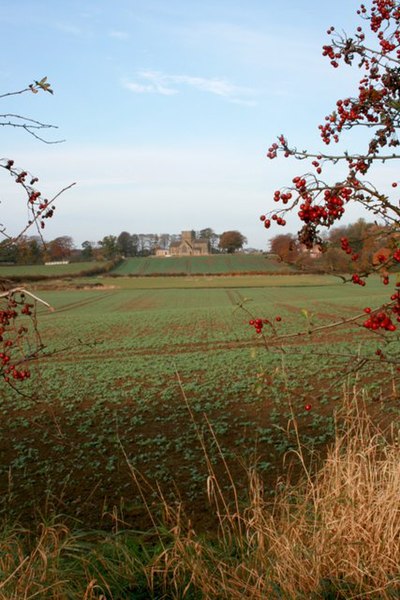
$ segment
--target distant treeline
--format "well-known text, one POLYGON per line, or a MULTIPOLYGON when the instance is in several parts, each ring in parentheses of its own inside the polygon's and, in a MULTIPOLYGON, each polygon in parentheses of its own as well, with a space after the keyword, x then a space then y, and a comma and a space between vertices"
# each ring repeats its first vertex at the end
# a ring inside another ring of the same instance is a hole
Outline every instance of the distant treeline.
MULTIPOLYGON (((46 242, 40 235, 30 236, 21 236, 14 242, 10 243, 9 239, 0 242, 0 264, 43 264, 47 262, 62 261, 66 260, 72 262, 96 260, 112 260, 119 256, 130 257, 150 256, 156 253, 156 249, 168 250, 171 244, 181 240, 181 234, 130 233, 123 230, 118 236, 108 235, 98 241, 84 241, 78 249, 72 237, 65 235, 46 242)), ((194 239, 204 239, 208 241, 210 253, 218 253, 222 250, 219 247, 220 235, 215 233, 211 228, 206 228, 199 231, 193 231, 194 239)))

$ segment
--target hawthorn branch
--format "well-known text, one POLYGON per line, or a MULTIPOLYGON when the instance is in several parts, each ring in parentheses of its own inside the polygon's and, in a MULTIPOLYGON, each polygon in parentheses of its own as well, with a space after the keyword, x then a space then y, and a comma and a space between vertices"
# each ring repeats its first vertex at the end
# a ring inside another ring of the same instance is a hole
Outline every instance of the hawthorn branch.
MULTIPOLYGON (((324 325, 319 326, 305 330, 277 336, 275 327, 271 324, 272 330, 274 334, 270 339, 262 333, 262 335, 265 341, 269 339, 274 342, 294 338, 306 336, 310 336, 318 332, 329 330, 334 328, 352 323, 366 317, 365 311, 352 317, 324 325)), ((371 310, 370 315, 394 305, 394 303, 390 303, 371 310)), ((236 306, 251 316, 252 316, 251 312, 244 306, 244 302, 238 302, 236 306)))
MULTIPOLYGON (((47 144, 56 144, 64 142, 66 140, 47 140, 39 135, 35 130, 47 129, 51 128, 57 130, 57 126, 44 123, 21 115, 9 113, 0 114, 0 119, 13 119, 17 121, 8 121, 0 122, 0 126, 5 126, 23 129, 25 131, 37 139, 47 144)), ((52 86, 47 81, 47 77, 43 77, 42 79, 31 84, 27 87, 17 91, 0 94, 0 99, 23 94, 29 92, 36 94, 41 90, 48 93, 53 94, 52 86)))
MULTIPOLYGON (((384 61, 391 63, 400 64, 400 60, 391 55, 385 54, 387 55, 382 56, 381 51, 362 45, 358 46, 351 47, 351 52, 360 56, 368 53, 372 56, 380 58, 379 65, 381 66, 384 61)), ((332 41, 332 46, 337 49, 340 50, 344 49, 346 40, 345 38, 340 38, 332 41)))
POLYGON ((36 301, 46 306, 49 310, 53 312, 55 309, 48 303, 39 297, 24 288, 18 287, 7 290, 6 292, 0 293, 0 298, 10 297, 15 294, 19 293, 27 295, 36 301))
MULTIPOLYGON (((40 217, 47 209, 47 207, 40 210, 35 213, 33 220, 29 221, 23 229, 19 233, 16 237, 12 237, 7 235, 5 231, 1 231, 2 235, 8 238, 11 243, 13 243, 19 240, 33 224, 37 222, 40 217)), ((56 194, 49 203, 50 204, 54 202, 59 196, 77 184, 75 182, 65 187, 56 194)), ((39 227, 38 229, 39 236, 42 237, 39 227)))
POLYGON ((37 134, 34 130, 53 129, 58 129, 57 125, 48 124, 20 115, 9 113, 4 114, 0 114, 0 119, 15 119, 22 122, 15 122, 11 120, 5 121, 0 121, 0 126, 4 126, 22 129, 37 139, 47 144, 55 144, 62 143, 66 140, 47 140, 43 137, 37 134))
POLYGON ((32 88, 28 87, 23 89, 22 90, 4 93, 0 95, 0 99, 11 96, 20 95, 32 90, 32 88))
POLYGON ((279 340, 288 339, 301 336, 313 335, 315 333, 327 330, 354 322, 364 317, 365 319, 365 314, 364 312, 352 317, 347 319, 343 319, 339 321, 325 325, 317 326, 319 327, 309 328, 308 330, 296 332, 291 334, 279 335, 274 338, 279 340))
POLYGON ((304 160, 314 158, 322 161, 326 161, 335 163, 344 160, 351 161, 368 158, 366 160, 377 161, 383 161, 399 159, 400 155, 394 153, 390 155, 376 155, 354 154, 345 153, 342 155, 329 155, 322 153, 312 153, 305 150, 300 151, 295 148, 291 149, 279 148, 280 152, 288 152, 290 155, 299 160, 304 160))

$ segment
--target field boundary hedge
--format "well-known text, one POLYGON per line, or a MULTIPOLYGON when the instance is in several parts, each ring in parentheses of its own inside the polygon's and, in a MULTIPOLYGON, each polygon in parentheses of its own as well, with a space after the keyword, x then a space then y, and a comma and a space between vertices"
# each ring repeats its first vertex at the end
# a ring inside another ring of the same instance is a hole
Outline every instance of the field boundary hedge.
MULTIPOLYGON (((238 272, 233 272, 216 273, 214 272, 203 273, 205 272, 197 273, 183 273, 185 272, 175 273, 156 272, 152 273, 127 273, 123 274, 110 272, 106 274, 107 277, 112 278, 150 278, 161 277, 165 278, 172 277, 170 278, 177 277, 182 278, 186 277, 190 278, 197 277, 230 277, 253 276, 288 276, 311 275, 310 272, 296 271, 248 271, 238 272)), ((321 270, 314 270, 311 274, 320 275, 331 274, 321 270)))
POLYGON ((89 269, 84 269, 81 271, 76 272, 52 274, 47 275, 41 274, 26 274, 14 275, 0 276, 0 280, 5 280, 17 283, 22 282, 33 282, 72 278, 89 277, 99 275, 105 275, 118 266, 122 261, 122 259, 117 259, 89 269))

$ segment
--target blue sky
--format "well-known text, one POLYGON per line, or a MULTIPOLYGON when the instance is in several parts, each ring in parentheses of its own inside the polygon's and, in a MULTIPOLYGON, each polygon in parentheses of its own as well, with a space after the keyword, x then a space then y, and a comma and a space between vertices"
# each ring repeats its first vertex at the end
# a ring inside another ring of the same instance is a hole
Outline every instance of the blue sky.
MULTIPOLYGON (((56 93, 19 96, 2 100, 0 112, 18 113, 58 125, 59 130, 47 138, 67 140, 61 145, 45 145, 16 130, 2 129, 2 156, 13 158, 19 165, 40 177, 42 190, 50 195, 72 182, 78 183, 59 200, 56 215, 44 234, 47 239, 66 234, 72 236, 77 244, 126 230, 132 233, 177 233, 184 229, 213 228, 217 233, 236 228, 246 235, 250 246, 266 249, 268 238, 282 230, 265 233, 257 217, 271 207, 273 190, 290 181, 302 168, 292 161, 269 161, 265 155, 270 144, 282 132, 300 148, 321 148, 317 127, 338 98, 352 92, 358 74, 348 68, 334 70, 322 56, 321 47, 327 40, 326 30, 331 24, 351 32, 356 24, 357 1, 337 0, 334 4, 317 0, 229 0, 116 0, 112 3, 101 0, 21 0, 4 3, 0 14, 3 56, 0 68, 2 92, 20 89, 35 79, 47 76, 56 93)), ((15 233, 27 214, 11 184, 1 182, 2 221, 15 233)), ((295 230, 295 218, 289 219, 289 230, 295 230)))

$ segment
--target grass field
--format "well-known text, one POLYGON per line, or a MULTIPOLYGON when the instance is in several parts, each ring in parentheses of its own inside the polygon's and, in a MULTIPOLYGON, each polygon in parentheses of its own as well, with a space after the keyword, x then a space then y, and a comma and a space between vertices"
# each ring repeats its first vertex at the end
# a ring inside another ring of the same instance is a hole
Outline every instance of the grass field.
POLYGON ((105 262, 79 262, 75 263, 54 265, 20 265, 0 266, 0 278, 19 277, 31 276, 38 277, 66 277, 76 275, 84 271, 88 271, 94 268, 100 268, 106 264, 105 262))
MULTIPOLYGON (((307 330, 360 313, 365 306, 376 306, 386 299, 388 289, 372 278, 365 288, 340 283, 335 277, 293 276, 255 276, 235 277, 96 278, 96 289, 75 289, 79 282, 65 284, 64 289, 36 289, 36 293, 56 308, 53 314, 39 308, 41 329, 48 355, 39 362, 36 375, 24 389, 24 397, 6 389, 0 396, 0 475, 1 509, 4 514, 18 514, 29 522, 36 507, 49 507, 98 527, 100 514, 106 526, 115 506, 126 521, 139 526, 146 518, 127 463, 170 494, 176 484, 199 522, 207 523, 208 513, 204 490, 207 473, 195 426, 189 417, 187 402, 204 437, 212 460, 218 468, 218 451, 208 433, 204 415, 209 419, 238 483, 245 480, 245 467, 256 462, 268 488, 272 490, 277 477, 285 473, 290 461, 282 462, 284 454, 297 444, 287 422, 296 415, 303 441, 314 448, 330 439, 333 431, 332 413, 345 383, 365 382, 370 388, 372 411, 392 418, 390 411, 397 411, 397 399, 383 403, 382 389, 389 386, 391 394, 396 395, 395 380, 374 357, 381 340, 355 324, 350 332, 339 326, 307 337, 287 337, 281 344, 273 337, 264 341, 248 323, 251 316, 273 319, 279 315, 282 320, 276 323, 277 334, 284 335, 307 330), (365 355, 373 359, 360 371, 351 372, 365 355), (310 402, 312 410, 303 409, 310 402)), ((154 492, 147 490, 150 503, 154 492)))
POLYGON ((219 274, 240 273, 261 273, 292 272, 294 269, 274 259, 266 257, 260 254, 251 255, 239 254, 226 254, 222 255, 199 256, 185 257, 164 257, 130 258, 123 261, 113 272, 117 274, 126 275, 165 275, 170 274, 174 275, 207 274, 215 275, 219 274))
MULTIPOLYGON (((164 275, 210 275, 234 273, 286 273, 296 271, 292 267, 287 266, 272 258, 267 258, 260 254, 254 255, 237 254, 233 255, 216 255, 200 257, 167 257, 127 258, 111 271, 117 275, 145 276, 164 275)), ((0 266, 0 276, 5 278, 12 277, 62 277, 75 276, 82 272, 100 268, 108 263, 96 261, 97 262, 83 262, 60 265, 18 265, 0 266)))

